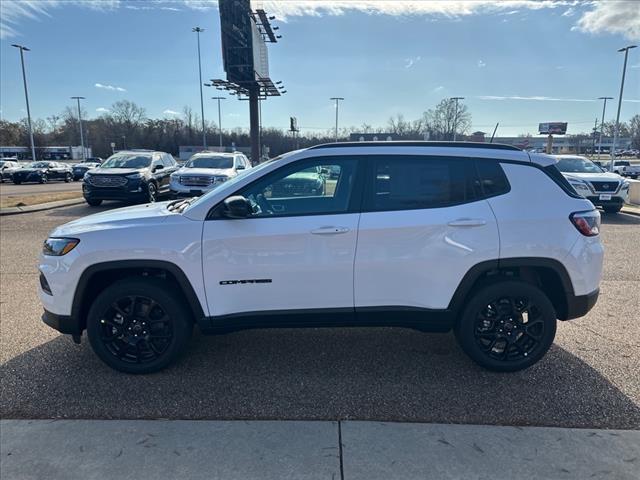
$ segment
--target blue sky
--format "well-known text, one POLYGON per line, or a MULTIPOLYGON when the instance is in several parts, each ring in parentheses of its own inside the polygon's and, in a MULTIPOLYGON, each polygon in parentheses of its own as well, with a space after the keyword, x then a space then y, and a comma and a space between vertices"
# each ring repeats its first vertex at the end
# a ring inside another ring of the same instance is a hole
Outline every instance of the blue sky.
MULTIPOLYGON (((640 40, 640 2, 509 1, 498 4, 483 1, 419 2, 361 0, 357 1, 261 1, 267 12, 276 14, 283 39, 269 49, 271 78, 284 81, 288 94, 263 103, 264 126, 288 127, 288 116, 296 116, 303 130, 332 129, 335 111, 329 96, 346 97, 340 108, 340 126, 386 125, 390 116, 401 113, 410 121, 447 96, 463 96, 473 116, 473 130, 491 131, 496 122, 501 122, 497 135, 535 134, 539 121, 568 121, 571 134, 590 130, 602 111, 598 96, 618 97, 623 56, 615 50, 640 40)), ((208 0, 158 0, 136 1, 102 0, 69 1, 47 0, 25 1, 3 0, 0 5, 3 26, 0 50, 0 101, 3 119, 16 120, 26 115, 18 51, 10 46, 20 42, 33 50, 25 54, 33 118, 45 118, 71 105, 70 95, 86 96, 84 107, 91 118, 118 100, 129 99, 144 107, 149 117, 172 117, 187 104, 199 113, 196 39, 190 28, 198 25, 206 30, 202 35, 203 79, 222 77, 219 19, 215 3, 208 0)), ((640 48, 631 51, 621 117, 623 121, 640 112, 640 48)), ((231 98, 223 102, 223 128, 248 127, 248 104, 231 98)), ((205 101, 205 118, 217 121, 216 103, 205 101)), ((614 118, 617 99, 608 105, 607 119, 614 118)), ((217 91, 205 88, 207 98, 217 91)))

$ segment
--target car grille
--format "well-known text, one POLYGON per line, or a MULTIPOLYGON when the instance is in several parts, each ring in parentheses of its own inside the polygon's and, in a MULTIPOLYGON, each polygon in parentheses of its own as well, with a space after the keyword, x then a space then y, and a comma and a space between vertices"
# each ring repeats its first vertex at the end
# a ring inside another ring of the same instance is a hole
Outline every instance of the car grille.
POLYGON ((180 178, 180 184, 187 186, 208 186, 218 182, 223 177, 209 176, 182 175, 180 178))
POLYGON ((276 182, 272 188, 272 196, 277 197, 300 196, 318 194, 314 190, 315 183, 303 182, 276 182))
POLYGON ((593 187, 596 192, 616 192, 619 186, 619 181, 592 181, 591 183, 593 187))
POLYGON ((127 182, 127 178, 121 176, 95 175, 88 178, 88 183, 93 186, 100 187, 119 187, 124 186, 127 182))

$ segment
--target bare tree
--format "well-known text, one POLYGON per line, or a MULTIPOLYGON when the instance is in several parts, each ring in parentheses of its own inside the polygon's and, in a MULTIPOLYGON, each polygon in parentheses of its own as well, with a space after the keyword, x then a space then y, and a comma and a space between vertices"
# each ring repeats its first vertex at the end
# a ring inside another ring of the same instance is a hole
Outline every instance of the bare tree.
POLYGON ((452 140, 454 136, 454 128, 458 134, 465 135, 471 127, 471 116, 466 105, 461 102, 456 103, 454 99, 442 99, 434 109, 430 109, 425 112, 423 116, 423 128, 425 133, 429 133, 431 139, 436 140, 452 140))

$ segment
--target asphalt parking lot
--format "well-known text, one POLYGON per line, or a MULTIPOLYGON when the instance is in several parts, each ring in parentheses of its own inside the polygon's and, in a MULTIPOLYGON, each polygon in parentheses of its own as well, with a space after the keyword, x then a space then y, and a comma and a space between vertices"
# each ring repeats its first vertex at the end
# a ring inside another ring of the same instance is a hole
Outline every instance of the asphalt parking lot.
POLYGON ((528 370, 507 375, 484 371, 465 357, 450 334, 426 334, 410 330, 386 328, 364 329, 260 330, 208 337, 196 333, 185 357, 169 370, 146 376, 129 376, 110 370, 93 355, 85 338, 80 346, 41 323, 41 307, 36 294, 38 286, 36 260, 43 239, 54 226, 111 207, 93 208, 77 206, 0 218, 0 375, 0 415, 4 418, 68 418, 275 419, 325 419, 399 421, 606 428, 640 428, 640 217, 624 214, 603 216, 602 236, 607 249, 600 301, 585 318, 560 324, 555 344, 542 361, 528 370))

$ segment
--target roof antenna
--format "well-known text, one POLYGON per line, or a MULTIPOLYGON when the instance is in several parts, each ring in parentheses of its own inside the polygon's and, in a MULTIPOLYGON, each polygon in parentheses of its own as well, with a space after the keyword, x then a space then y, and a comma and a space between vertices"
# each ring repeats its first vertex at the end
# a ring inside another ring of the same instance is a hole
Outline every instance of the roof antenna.
POLYGON ((489 143, 493 143, 494 138, 498 127, 499 126, 499 122, 497 122, 495 127, 489 143))

